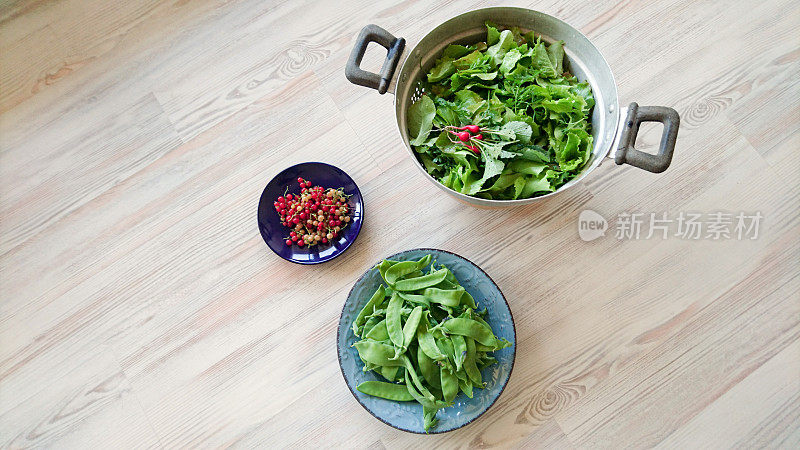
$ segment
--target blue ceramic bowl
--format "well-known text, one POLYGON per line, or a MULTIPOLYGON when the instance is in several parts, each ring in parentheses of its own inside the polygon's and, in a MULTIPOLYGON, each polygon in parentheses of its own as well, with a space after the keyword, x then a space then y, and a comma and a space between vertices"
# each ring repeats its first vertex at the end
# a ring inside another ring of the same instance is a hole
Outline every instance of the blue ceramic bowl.
POLYGON ((329 164, 318 162, 306 162, 289 167, 278 174, 267 184, 261 196, 258 207, 258 225, 261 236, 270 249, 283 259, 300 264, 319 264, 333 259, 340 255, 355 241, 362 227, 364 208, 362 196, 355 182, 342 170, 329 164), (279 214, 275 211, 273 203, 289 188, 289 193, 299 193, 298 176, 310 181, 315 185, 331 188, 343 188, 345 194, 350 196, 348 202, 352 210, 351 221, 335 241, 310 247, 288 246, 284 242, 291 230, 281 224, 279 214))
MULTIPOLYGON (((454 430, 471 423, 491 407, 503 391, 508 381, 514 365, 516 344, 514 321, 509 307, 501 291, 489 276, 473 263, 458 255, 438 249, 413 249, 387 257, 393 260, 416 260, 429 253, 438 264, 443 264, 453 272, 460 283, 475 299, 480 309, 487 308, 488 312, 487 320, 496 335, 513 343, 511 347, 494 352, 498 364, 485 368, 482 372, 483 379, 488 383, 485 389, 475 389, 472 400, 460 392, 453 407, 441 409, 437 412, 438 424, 428 433, 441 433, 454 430)), ((416 402, 396 402, 366 395, 356 390, 356 386, 367 380, 384 380, 373 372, 363 372, 363 364, 352 345, 357 339, 351 329, 351 323, 382 282, 379 272, 373 265, 355 284, 348 295, 339 322, 337 341, 339 363, 346 383, 355 398, 369 413, 386 424, 404 431, 419 433, 424 433, 421 405, 416 402)))

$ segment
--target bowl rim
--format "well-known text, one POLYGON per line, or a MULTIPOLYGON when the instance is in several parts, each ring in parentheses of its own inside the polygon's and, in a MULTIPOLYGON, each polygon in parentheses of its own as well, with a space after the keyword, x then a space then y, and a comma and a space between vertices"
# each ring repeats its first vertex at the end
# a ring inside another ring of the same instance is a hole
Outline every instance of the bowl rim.
POLYGON ((445 430, 433 430, 429 432, 419 431, 404 428, 390 423, 370 410, 355 393, 349 383, 344 371, 339 350, 339 343, 342 333, 342 321, 347 303, 356 285, 374 269, 379 262, 370 266, 356 281, 350 289, 342 307, 337 328, 336 344, 337 348, 337 358, 342 376, 348 389, 356 400, 369 414, 390 427, 406 432, 422 435, 442 434, 463 428, 474 422, 488 411, 501 397, 511 378, 515 364, 517 345, 517 335, 514 317, 510 305, 502 291, 495 281, 479 266, 470 260, 454 252, 436 248, 420 247, 399 251, 383 259, 390 259, 404 253, 415 251, 432 251, 446 253, 462 259, 471 264, 483 273, 486 277, 496 288, 507 307, 511 321, 514 338, 512 350, 511 366, 507 377, 503 382, 497 395, 482 411, 470 420, 459 426, 445 430))
POLYGON ((262 191, 258 204, 256 214, 257 225, 259 233, 267 247, 280 258, 298 265, 312 265, 321 264, 332 260, 343 254, 357 240, 361 230, 365 216, 365 201, 360 189, 354 179, 345 171, 338 167, 328 163, 317 161, 307 161, 292 165, 281 170, 274 175, 267 183, 262 191), (271 200, 265 199, 266 191, 270 184, 279 176, 285 172, 289 171, 303 165, 318 165, 325 166, 327 170, 334 169, 339 171, 350 180, 355 188, 355 193, 361 206, 361 216, 356 227, 354 221, 355 235, 351 240, 347 240, 343 248, 339 251, 324 259, 312 261, 303 261, 285 257, 277 252, 269 243, 266 235, 261 226, 261 217, 262 203, 266 201, 270 202, 271 200))

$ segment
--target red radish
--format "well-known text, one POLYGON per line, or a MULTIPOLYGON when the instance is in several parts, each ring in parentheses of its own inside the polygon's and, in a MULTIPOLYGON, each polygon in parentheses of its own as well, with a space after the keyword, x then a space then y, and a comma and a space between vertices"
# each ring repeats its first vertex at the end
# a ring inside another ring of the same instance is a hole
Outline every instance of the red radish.
POLYGON ((466 131, 464 131, 456 134, 456 135, 460 141, 465 142, 469 140, 470 138, 470 133, 466 131))
POLYGON ((468 125, 463 128, 469 131, 469 132, 473 134, 481 132, 480 131, 480 127, 476 125, 468 125))
POLYGON ((468 145, 467 148, 477 154, 481 152, 480 151, 478 147, 476 146, 468 145))
POLYGON ((482 140, 484 139, 482 134, 479 134, 475 136, 474 139, 478 140, 482 140))

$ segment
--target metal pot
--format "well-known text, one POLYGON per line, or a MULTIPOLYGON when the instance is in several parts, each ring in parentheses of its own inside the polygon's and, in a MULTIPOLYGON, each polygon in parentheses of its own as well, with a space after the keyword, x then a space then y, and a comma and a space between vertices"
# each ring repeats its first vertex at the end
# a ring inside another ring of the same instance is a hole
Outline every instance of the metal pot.
POLYGON ((394 75, 405 48, 405 40, 394 36, 378 25, 367 25, 360 33, 346 65, 346 76, 352 83, 376 89, 381 95, 394 88, 397 125, 406 148, 422 173, 444 191, 467 203, 483 206, 506 206, 528 204, 559 193, 573 186, 601 164, 605 157, 613 158, 618 165, 627 164, 655 173, 663 172, 671 163, 680 120, 677 112, 672 108, 660 106, 639 106, 634 102, 626 108, 619 108, 617 89, 611 69, 598 49, 581 32, 555 17, 529 9, 509 7, 493 7, 470 11, 450 19, 432 30, 409 52, 395 79, 394 75), (423 94, 417 83, 431 68, 446 46, 453 44, 472 44, 485 38, 487 21, 506 27, 516 26, 526 31, 532 30, 548 42, 563 40, 567 61, 565 67, 580 80, 590 82, 596 102, 592 112, 592 132, 594 140, 592 155, 579 174, 554 192, 538 197, 515 200, 489 200, 468 196, 448 188, 429 175, 415 155, 409 143, 406 119, 407 108, 423 94), (657 155, 646 153, 633 148, 641 122, 661 122, 664 127, 657 155), (369 42, 376 42, 389 50, 380 74, 368 72, 359 67, 369 42))

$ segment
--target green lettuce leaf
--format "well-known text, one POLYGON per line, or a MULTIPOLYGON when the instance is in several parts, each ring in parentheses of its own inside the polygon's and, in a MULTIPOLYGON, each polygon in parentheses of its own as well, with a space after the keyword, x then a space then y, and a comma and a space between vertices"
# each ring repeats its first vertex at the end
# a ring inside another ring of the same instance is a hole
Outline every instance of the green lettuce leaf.
POLYGON ((436 108, 433 102, 427 95, 423 95, 420 99, 409 107, 407 118, 409 132, 412 138, 411 145, 422 145, 427 139, 432 127, 433 118, 436 114, 436 108))

